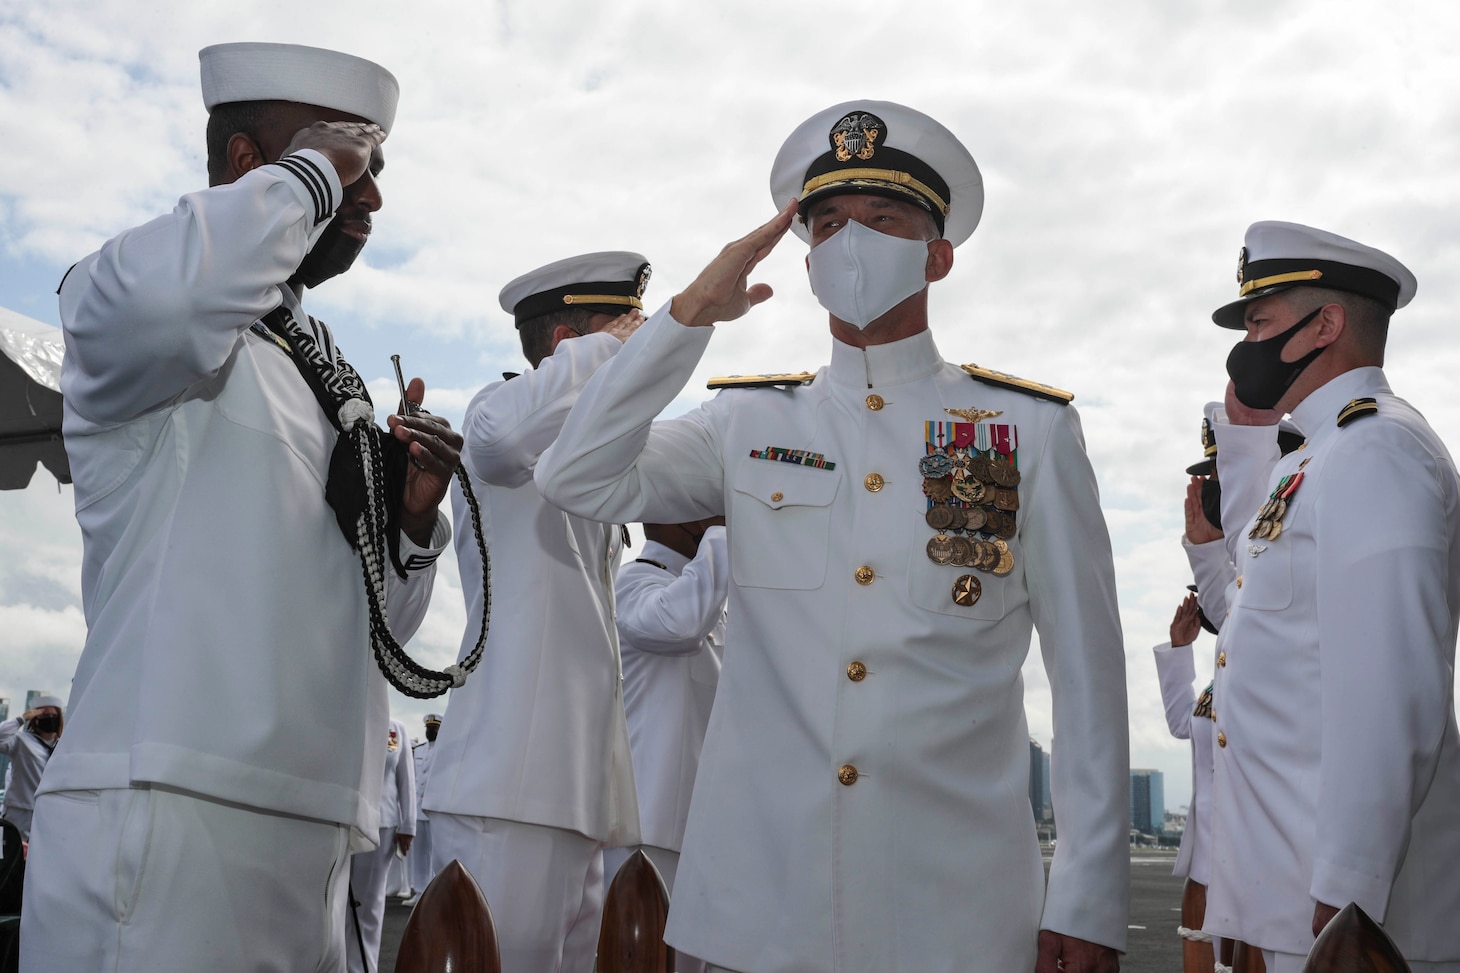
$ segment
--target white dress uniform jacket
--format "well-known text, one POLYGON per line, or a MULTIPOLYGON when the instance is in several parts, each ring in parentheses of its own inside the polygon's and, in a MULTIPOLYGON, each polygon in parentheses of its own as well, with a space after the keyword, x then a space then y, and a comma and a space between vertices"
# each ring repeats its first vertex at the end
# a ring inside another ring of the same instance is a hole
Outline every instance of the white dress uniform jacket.
POLYGON ((1228 598, 1228 589, 1235 579, 1236 573, 1232 562, 1228 555, 1224 537, 1201 544, 1192 544, 1183 535, 1181 543, 1192 571, 1199 605, 1202 611, 1215 628, 1220 629, 1227 614, 1228 598))
POLYGON ((1309 436, 1306 448, 1278 460, 1269 491, 1285 473, 1305 476, 1290 498, 1278 539, 1252 539, 1240 531, 1239 587, 1217 646, 1227 657, 1217 670, 1213 874, 1205 929, 1274 951, 1302 955, 1309 950, 1315 900, 1338 906, 1354 901, 1383 924, 1407 959, 1434 962, 1460 959, 1460 826, 1460 744, 1453 699, 1455 641, 1460 610, 1460 479, 1444 446, 1417 411, 1391 392, 1380 368, 1348 371, 1306 397, 1292 416, 1309 436), (1339 428, 1335 420, 1344 405, 1361 396, 1377 398, 1378 412, 1339 428))
POLYGON ((1154 652, 1168 727, 1173 738, 1190 740, 1192 755, 1192 796, 1173 874, 1206 885, 1209 881, 1209 862, 1211 797, 1215 730, 1209 717, 1193 715, 1198 699, 1192 683, 1196 677, 1192 645, 1173 646, 1168 642, 1155 647, 1154 652))
POLYGON ((725 663, 701 761, 666 937, 678 950, 745 972, 1032 969, 1039 926, 1120 948, 1126 940, 1128 884, 1128 758, 1124 663, 1108 537, 1075 411, 975 381, 940 357, 929 332, 863 350, 834 342, 831 365, 805 387, 725 392, 680 419, 650 424, 686 383, 714 329, 682 327, 664 308, 649 320, 589 385, 537 473, 547 498, 584 517, 674 522, 726 513, 733 581, 725 663), (959 569, 929 561, 920 461, 927 421, 949 421, 945 408, 1002 410, 1001 422, 1017 424, 1021 506, 1012 574, 982 576, 982 597, 966 608, 951 599, 959 569), (1029 766, 1021 671, 1036 625, 1053 692, 1056 734, 1053 785, 1061 836, 1047 897, 1027 793, 1029 766), (751 458, 768 446, 812 450, 836 465, 833 470, 751 458))
MULTIPOLYGON (((492 560, 492 622, 478 677, 453 692, 438 738, 423 806, 429 811, 496 818, 572 830, 612 846, 638 843, 638 820, 628 735, 624 719, 617 634, 613 619, 612 579, 622 553, 621 527, 571 516, 544 502, 532 480, 534 464, 553 440, 588 376, 623 345, 611 335, 590 334, 563 342, 534 370, 485 388, 472 399, 465 416, 463 458, 481 508, 482 526, 492 560)), ((462 656, 476 643, 481 615, 481 566, 464 496, 452 489, 457 552, 468 616, 462 656)))
POLYGON ((429 776, 434 750, 434 741, 425 741, 414 746, 412 750, 416 788, 416 808, 418 820, 424 820, 423 804, 425 787, 429 776))
MULTIPOLYGON (((296 154, 318 170, 327 198, 281 165, 264 165, 230 184, 184 195, 173 212, 115 237, 68 272, 59 296, 67 352, 63 364, 64 428, 84 546, 81 583, 89 635, 75 675, 65 731, 40 792, 158 784, 252 807, 354 826, 365 846, 376 842, 383 739, 388 719, 386 685, 372 656, 360 566, 323 495, 335 432, 286 351, 249 327, 285 300, 303 318, 291 291, 283 286, 342 197, 338 176, 323 155, 307 150, 296 154), (326 714, 303 733, 298 724, 306 714, 326 714)), ((388 609, 397 639, 410 638, 428 606, 437 549, 423 552, 402 536, 401 555, 414 569, 405 583, 389 572, 388 609)), ((321 348, 335 355, 333 337, 320 325, 321 348)), ((443 547, 448 535, 443 518, 431 541, 443 547)))
POLYGON ((18 716, 0 723, 0 752, 10 757, 6 770, 4 798, 0 805, 0 815, 15 824, 25 838, 29 837, 31 816, 36 792, 41 778, 57 742, 47 742, 27 728, 22 718, 18 716))
POLYGON ((380 812, 380 828, 394 829, 397 834, 414 835, 416 822, 416 799, 415 762, 410 753, 410 746, 405 725, 392 717, 389 723, 380 812))
POLYGON ((637 788, 642 843, 677 852, 681 849, 693 788, 723 659, 726 603, 731 583, 725 527, 708 527, 693 560, 659 543, 647 540, 641 559, 625 563, 618 573, 616 595, 624 672, 624 699, 637 788))

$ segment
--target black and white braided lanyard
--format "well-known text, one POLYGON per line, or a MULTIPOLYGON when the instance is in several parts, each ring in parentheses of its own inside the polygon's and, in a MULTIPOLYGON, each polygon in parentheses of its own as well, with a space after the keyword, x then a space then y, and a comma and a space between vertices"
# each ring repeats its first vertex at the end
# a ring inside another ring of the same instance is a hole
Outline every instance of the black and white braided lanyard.
POLYGON ((461 685, 480 662, 488 632, 491 606, 490 559, 482 531, 479 506, 464 468, 459 464, 454 472, 468 503, 482 567, 483 605, 480 635, 468 657, 439 671, 429 669, 412 660, 390 632, 386 608, 385 573, 390 553, 387 529, 392 517, 387 493, 381 429, 374 422, 374 411, 367 390, 353 367, 337 354, 327 358, 311 330, 302 327, 287 307, 281 305, 260 321, 288 345, 293 360, 339 436, 331 457, 327 493, 348 542, 359 553, 370 616, 371 645, 378 665, 385 678, 402 693, 415 698, 433 698, 461 685), (341 504, 340 495, 355 496, 357 501, 341 504))

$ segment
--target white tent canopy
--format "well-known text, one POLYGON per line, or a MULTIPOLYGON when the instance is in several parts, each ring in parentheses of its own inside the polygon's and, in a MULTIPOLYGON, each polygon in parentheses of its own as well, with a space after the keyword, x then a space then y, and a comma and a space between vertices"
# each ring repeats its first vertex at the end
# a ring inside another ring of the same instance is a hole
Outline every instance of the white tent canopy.
POLYGON ((29 483, 39 462, 62 483, 71 483, 69 465, 62 440, 62 402, 60 380, 63 345, 61 330, 0 306, 0 489, 24 489, 29 483))

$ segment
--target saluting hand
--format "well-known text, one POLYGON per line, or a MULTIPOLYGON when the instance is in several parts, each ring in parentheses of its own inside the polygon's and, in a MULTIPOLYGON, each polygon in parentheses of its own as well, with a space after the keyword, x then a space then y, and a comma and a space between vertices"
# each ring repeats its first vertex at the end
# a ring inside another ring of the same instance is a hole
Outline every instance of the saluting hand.
POLYGON ((797 208, 797 201, 793 200, 771 220, 744 237, 727 245, 685 290, 673 298, 670 311, 674 319, 687 326, 707 326, 741 317, 753 306, 771 298, 773 291, 767 284, 748 284, 748 275, 772 250, 790 226, 797 208))
MULTIPOLYGON (((389 415, 386 422, 393 436, 407 445, 410 460, 402 497, 401 529, 419 546, 428 546, 440 503, 444 499, 460 459, 463 437, 444 419, 422 411, 408 416, 389 415)), ((418 406, 424 401, 425 386, 423 379, 412 378, 407 388, 406 398, 408 403, 418 406)))
POLYGON ((1210 523, 1205 514, 1201 496, 1205 477, 1193 476, 1188 486, 1184 504, 1185 536, 1189 543, 1197 545, 1224 538, 1222 530, 1210 523))
POLYGON ((625 343, 631 335, 642 325, 645 319, 639 310, 635 309, 615 318, 599 329, 599 333, 609 334, 625 343))
POLYGON ((1193 593, 1187 596, 1177 608, 1170 627, 1170 642, 1173 647, 1191 645, 1195 640, 1200 630, 1200 620, 1197 595, 1193 593))
POLYGON ((351 186, 367 171, 373 154, 386 138, 386 132, 377 124, 362 122, 334 122, 318 121, 297 132, 285 150, 284 156, 302 149, 314 149, 326 157, 336 170, 342 186, 351 186))

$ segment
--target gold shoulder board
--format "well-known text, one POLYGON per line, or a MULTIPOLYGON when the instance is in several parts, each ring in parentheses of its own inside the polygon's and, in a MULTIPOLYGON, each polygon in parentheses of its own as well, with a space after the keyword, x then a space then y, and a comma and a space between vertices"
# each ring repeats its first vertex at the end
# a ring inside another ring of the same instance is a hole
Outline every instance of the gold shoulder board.
POLYGON ((1005 388, 1065 405, 1070 403, 1074 397, 1073 393, 1043 384, 972 364, 963 364, 962 369, 974 379, 989 385, 1005 388))
POLYGON ((737 388, 761 388, 778 387, 785 388, 802 385, 809 385, 816 376, 813 372, 752 375, 737 375, 711 378, 707 383, 707 388, 713 390, 737 388))
POLYGON ((1341 428, 1351 422, 1369 415, 1377 414, 1378 410, 1376 399, 1370 397, 1353 399, 1341 410, 1337 417, 1337 426, 1341 428))

